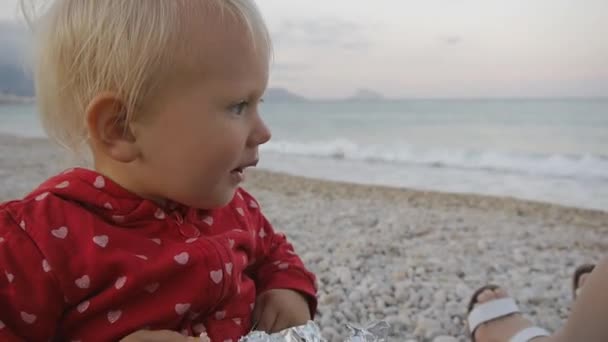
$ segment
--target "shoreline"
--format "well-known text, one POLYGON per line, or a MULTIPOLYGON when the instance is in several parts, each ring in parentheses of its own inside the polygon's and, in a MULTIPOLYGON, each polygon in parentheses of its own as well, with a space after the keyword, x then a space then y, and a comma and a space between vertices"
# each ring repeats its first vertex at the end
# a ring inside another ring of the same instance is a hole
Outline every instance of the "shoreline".
POLYGON ((519 216, 537 215, 548 216, 559 214, 560 219, 573 219, 583 216, 593 217, 595 219, 605 219, 608 223, 608 211, 557 204, 548 202, 536 201, 506 196, 498 196, 469 193, 457 193, 437 191, 429 191, 400 187, 357 183, 319 179, 262 169, 256 169, 249 172, 246 182, 254 188, 272 190, 272 186, 279 184, 288 189, 298 187, 290 184, 306 184, 306 189, 314 193, 333 192, 336 197, 344 196, 362 198, 388 199, 405 203, 415 207, 423 207, 427 208, 440 206, 445 208, 463 206, 473 209, 485 210, 490 209, 498 209, 513 213, 519 216))
MULTIPOLYGON (((245 185, 267 189, 272 184, 281 183, 288 186, 293 183, 308 183, 307 187, 317 191, 321 188, 330 188, 339 193, 363 197, 376 196, 380 194, 407 202, 413 205, 423 206, 440 205, 449 207, 463 205, 473 208, 484 209, 501 207, 506 210, 515 212, 519 215, 527 215, 535 212, 539 214, 551 212, 562 212, 564 216, 608 216, 608 211, 519 198, 506 195, 502 196, 468 193, 447 192, 432 190, 421 190, 405 187, 357 183, 345 181, 336 181, 297 175, 260 168, 247 171, 245 185), (267 178, 273 178, 272 183, 268 184, 267 178), (257 181, 261 181, 261 184, 253 184, 257 181)), ((4 133, 0 133, 0 144, 9 144, 14 143, 43 146, 50 149, 58 157, 65 161, 73 161, 67 153, 62 152, 59 147, 46 138, 38 137, 23 137, 4 133)), ((57 172, 72 165, 59 166, 65 163, 54 162, 57 172)))
MULTIPOLYGON (((336 181, 290 174, 283 172, 260 168, 248 170, 244 186, 272 191, 277 184, 281 184, 285 191, 289 192, 295 183, 299 189, 306 189, 325 196, 329 190, 336 196, 360 197, 373 198, 378 200, 389 199, 413 206, 428 207, 439 206, 448 208, 462 206, 481 210, 498 209, 521 216, 528 215, 557 216, 571 223, 585 223, 579 219, 585 217, 604 218, 608 223, 608 211, 525 199, 508 196, 500 196, 430 190, 421 190, 403 187, 383 185, 354 183, 346 181, 336 181)), ((50 167, 56 172, 73 166, 74 159, 70 159, 70 155, 48 139, 39 137, 24 137, 0 133, 0 145, 8 146, 13 145, 27 145, 35 148, 39 146, 49 151, 56 158, 63 162, 54 161, 50 167)), ((5 197, 0 194, 0 201, 5 197)), ((52 176, 52 172, 46 176, 52 176)))

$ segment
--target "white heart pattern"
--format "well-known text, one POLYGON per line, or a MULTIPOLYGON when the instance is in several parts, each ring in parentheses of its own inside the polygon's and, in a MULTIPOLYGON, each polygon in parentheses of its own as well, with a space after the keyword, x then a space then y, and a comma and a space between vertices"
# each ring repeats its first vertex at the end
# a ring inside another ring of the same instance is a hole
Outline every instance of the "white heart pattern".
POLYGON ((5 240, 3 237, 0 237, 0 243, 3 243, 5 240))
POLYGON ((101 176, 97 176, 93 184, 95 188, 100 189, 101 189, 105 187, 105 179, 101 176))
POLYGON ((229 244, 229 245, 231 249, 234 248, 235 244, 235 240, 231 239, 228 240, 229 244))
POLYGON ((158 245, 161 245, 162 243, 161 239, 155 238, 151 239, 151 241, 152 241, 158 245))
POLYGON ((234 318, 233 321, 235 324, 240 325, 242 324, 242 320, 239 318, 234 318))
POLYGON ((151 294, 157 291, 160 286, 160 284, 158 283, 154 283, 149 285, 148 285, 144 288, 147 292, 151 294))
POLYGON ((30 314, 22 311, 20 313, 22 320, 28 324, 32 324, 36 321, 37 317, 36 315, 30 314))
POLYGON ((75 283, 77 287, 81 289, 85 289, 89 288, 90 284, 90 279, 88 275, 85 275, 80 278, 76 279, 75 283))
POLYGON ((186 239, 186 243, 190 244, 195 242, 199 239, 197 238, 191 238, 187 240, 186 239))
POLYGON ((209 226, 212 226, 214 222, 214 221, 213 217, 209 216, 208 216, 204 218, 203 221, 205 223, 209 226))
POLYGON ((25 231, 26 229, 26 225, 25 221, 22 220, 19 225, 21 229, 25 231))
POLYGON ((138 257, 139 259, 146 260, 147 262, 148 258, 148 257, 144 255, 136 255, 136 257, 138 257))
POLYGON ((174 259, 178 264, 183 265, 187 264, 187 263, 189 259, 189 255, 187 252, 183 252, 179 254, 175 256, 174 255, 174 259))
POLYGON ((156 219, 162 220, 166 218, 166 214, 165 213, 162 209, 158 208, 155 213, 154 215, 156 219))
POLYGON ((44 271, 45 272, 47 273, 51 271, 51 268, 47 260, 45 258, 42 262, 42 267, 44 271))
POLYGON ((194 312, 190 312, 188 315, 188 317, 190 320, 194 320, 198 319, 199 316, 200 318, 201 313, 194 312))
POLYGON ((264 238, 268 235, 267 234, 264 229, 265 228, 262 228, 259 233, 259 237, 263 239, 264 238))
POLYGON ((118 310, 114 311, 112 311, 108 312, 107 317, 108 321, 112 324, 113 324, 119 320, 122 314, 122 311, 118 310))
POLYGON ((70 183, 69 181, 65 181, 61 183, 60 183, 57 185, 56 186, 57 189, 64 189, 68 187, 69 187, 70 183))
POLYGON ((215 284, 219 284, 222 281, 223 277, 223 272, 222 270, 218 270, 216 271, 212 271, 210 272, 210 276, 212 280, 215 284))
POLYGON ((193 327, 193 331, 197 334, 201 334, 207 331, 205 325, 201 323, 199 323, 193 327))
POLYGON ((5 329, 5 325, 4 322, 0 321, 0 329, 1 331, 4 327, 5 329))
POLYGON ((111 203, 107 202, 104 204, 104 208, 108 209, 109 210, 113 210, 113 205, 112 207, 111 203))
POLYGON ((215 319, 218 320, 223 320, 226 316, 226 311, 217 311, 215 314, 215 319))
POLYGON ((240 214, 238 215, 244 216, 245 214, 244 215, 244 211, 243 209, 239 207, 239 208, 236 209, 236 211, 240 214))
POLYGON ((10 273, 7 271, 5 271, 5 274, 7 279, 9 283, 12 283, 14 279, 14 275, 10 273))
POLYGON ((80 313, 84 313, 89 307, 90 306, 90 302, 89 301, 85 301, 81 303, 77 306, 77 311, 80 313))
POLYGON ((101 235, 99 236, 94 236, 93 238, 93 242, 99 246, 99 247, 104 248, 106 247, 109 241, 109 237, 106 235, 101 235))
POLYGON ((185 314, 190 308, 191 304, 188 303, 184 304, 183 304, 180 303, 175 305, 175 312, 180 316, 185 314))
POLYGON ((116 222, 117 223, 123 223, 125 221, 125 217, 121 215, 114 215, 113 217, 112 215, 112 220, 116 222))
POLYGON ((249 204, 249 207, 255 209, 259 208, 258 204, 253 200, 251 200, 249 204))
POLYGON ((117 280, 115 282, 115 288, 117 289, 121 289, 125 284, 127 280, 127 277, 125 276, 124 276, 117 278, 117 280))
POLYGON ((232 274, 233 264, 231 263, 226 263, 225 266, 226 271, 228 275, 231 275, 232 274))
POLYGON ((281 270, 285 270, 289 268, 289 264, 285 263, 281 263, 283 264, 279 264, 278 267, 281 270))
POLYGON ((45 192, 39 195, 34 199, 37 201, 41 201, 45 199, 49 194, 49 192, 45 192))
POLYGON ((65 239, 67 237, 68 233, 68 228, 64 226, 57 229, 51 231, 51 234, 57 238, 61 239, 65 239))

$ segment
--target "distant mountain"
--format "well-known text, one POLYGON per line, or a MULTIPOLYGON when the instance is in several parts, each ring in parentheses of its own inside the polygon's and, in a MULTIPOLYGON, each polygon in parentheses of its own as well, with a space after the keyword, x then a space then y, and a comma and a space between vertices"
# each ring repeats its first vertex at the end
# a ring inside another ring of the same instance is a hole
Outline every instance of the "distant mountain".
POLYGON ((383 100, 384 96, 381 94, 372 90, 366 89, 358 89, 355 94, 348 99, 351 100, 368 101, 373 100, 383 100))
POLYGON ((310 101, 302 96, 293 93, 286 89, 282 88, 268 88, 265 93, 264 100, 270 102, 305 102, 310 101))
MULTIPOLYGON (((13 65, 0 64, 0 94, 13 95, 24 97, 34 96, 34 85, 32 80, 21 67, 13 65)), ((272 102, 305 102, 310 101, 304 97, 291 92, 289 90, 282 88, 268 88, 264 96, 265 101, 272 102)))
POLYGON ((22 67, 14 65, 0 64, 0 93, 9 94, 20 96, 34 96, 34 85, 32 79, 25 72, 22 67))

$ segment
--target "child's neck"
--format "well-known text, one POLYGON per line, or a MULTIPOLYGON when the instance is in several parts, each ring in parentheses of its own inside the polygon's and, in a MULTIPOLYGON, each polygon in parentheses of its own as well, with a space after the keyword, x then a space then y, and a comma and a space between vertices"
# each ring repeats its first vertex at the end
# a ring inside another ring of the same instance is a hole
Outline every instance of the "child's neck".
POLYGON ((109 163, 99 159, 95 158, 93 165, 94 170, 106 177, 124 189, 144 199, 155 202, 159 206, 164 207, 168 202, 166 199, 158 196, 154 196, 141 181, 141 177, 136 176, 142 173, 137 170, 130 164, 125 163, 120 165, 111 162, 109 163))

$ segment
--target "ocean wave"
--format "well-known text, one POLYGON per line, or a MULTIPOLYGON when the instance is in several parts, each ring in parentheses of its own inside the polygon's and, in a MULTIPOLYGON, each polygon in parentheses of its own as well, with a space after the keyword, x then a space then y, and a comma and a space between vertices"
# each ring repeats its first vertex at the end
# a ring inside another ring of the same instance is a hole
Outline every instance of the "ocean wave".
POLYGON ((359 144, 349 140, 338 139, 329 141, 302 142, 294 141, 272 141, 262 146, 260 150, 269 152, 308 157, 353 160, 375 163, 390 163, 411 164, 439 168, 479 169, 492 171, 529 174, 554 177, 563 177, 585 179, 608 179, 608 157, 590 154, 554 154, 511 152, 503 152, 484 150, 441 148, 422 148, 406 145, 383 146, 379 145, 367 145, 359 144))

